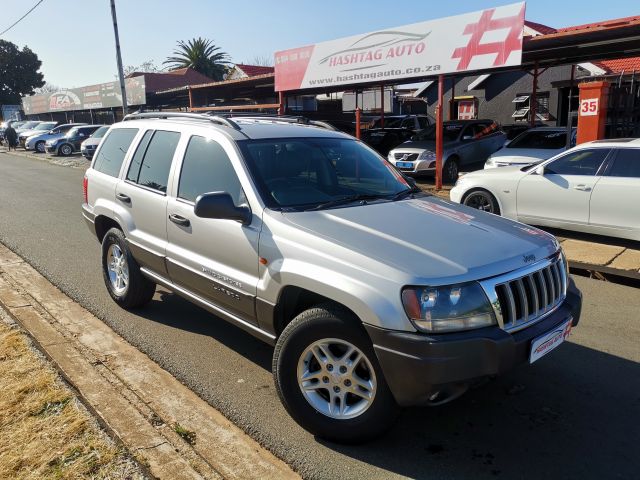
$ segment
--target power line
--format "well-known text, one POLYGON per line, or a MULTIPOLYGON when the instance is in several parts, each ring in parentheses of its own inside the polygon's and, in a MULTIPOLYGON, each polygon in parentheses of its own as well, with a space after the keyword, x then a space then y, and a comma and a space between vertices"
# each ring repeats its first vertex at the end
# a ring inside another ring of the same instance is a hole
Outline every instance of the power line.
POLYGON ((4 31, 0 32, 0 36, 4 35, 7 32, 15 26, 32 12, 35 8, 41 4, 44 0, 39 0, 36 4, 21 17, 15 22, 7 28, 4 31))

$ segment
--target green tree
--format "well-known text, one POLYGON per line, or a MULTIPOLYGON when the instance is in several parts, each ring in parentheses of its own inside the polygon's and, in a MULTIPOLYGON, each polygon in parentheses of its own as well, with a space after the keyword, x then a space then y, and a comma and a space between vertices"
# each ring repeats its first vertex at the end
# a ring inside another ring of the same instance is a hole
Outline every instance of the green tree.
POLYGON ((179 41, 173 55, 166 60, 163 64, 167 64, 171 70, 189 67, 215 80, 222 80, 228 69, 230 57, 211 41, 199 37, 188 41, 179 41))
POLYGON ((39 72, 41 66, 41 62, 35 53, 26 46, 21 50, 14 43, 3 40, 0 40, 0 104, 19 104, 22 96, 33 94, 35 89, 44 86, 43 74, 39 72))

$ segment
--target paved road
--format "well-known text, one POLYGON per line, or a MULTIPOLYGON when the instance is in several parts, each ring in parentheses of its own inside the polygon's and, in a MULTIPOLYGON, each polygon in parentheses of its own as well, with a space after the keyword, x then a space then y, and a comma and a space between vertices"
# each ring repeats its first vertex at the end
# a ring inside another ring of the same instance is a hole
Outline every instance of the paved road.
POLYGON ((43 161, 0 154, 0 241, 21 254, 50 279, 262 443, 308 478, 366 479, 407 477, 436 479, 453 478, 622 478, 639 478, 640 415, 640 290, 586 279, 576 279, 585 296, 583 320, 568 344, 529 368, 524 367, 479 388, 450 405, 434 409, 408 409, 395 427, 385 438, 364 446, 339 446, 319 441, 302 430, 289 418, 277 399, 270 374, 271 348, 170 293, 160 289, 150 307, 132 314, 118 309, 105 292, 99 269, 99 245, 89 234, 80 216, 82 170, 51 165, 43 161))

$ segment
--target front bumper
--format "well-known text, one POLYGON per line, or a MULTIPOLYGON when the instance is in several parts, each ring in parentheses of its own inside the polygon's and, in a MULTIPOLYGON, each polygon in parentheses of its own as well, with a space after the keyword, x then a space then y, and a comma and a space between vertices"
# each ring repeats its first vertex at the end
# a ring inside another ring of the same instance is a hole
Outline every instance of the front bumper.
POLYGON ((49 153, 53 153, 53 154, 57 153, 57 146, 47 145, 45 147, 46 152, 49 153))
POLYGON ((385 330, 365 324, 386 380, 398 404, 405 406, 429 404, 432 396, 439 391, 461 389, 484 378, 500 374, 528 361, 532 340, 560 325, 569 318, 574 326, 578 324, 581 312, 582 295, 570 278, 565 301, 550 315, 532 326, 514 333, 509 333, 497 327, 491 327, 465 332, 433 335, 385 330))

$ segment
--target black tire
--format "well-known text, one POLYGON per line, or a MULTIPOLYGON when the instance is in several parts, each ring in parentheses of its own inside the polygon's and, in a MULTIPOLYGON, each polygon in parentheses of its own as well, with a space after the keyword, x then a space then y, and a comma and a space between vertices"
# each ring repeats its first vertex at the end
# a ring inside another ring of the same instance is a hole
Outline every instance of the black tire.
POLYGON ((45 153, 45 141, 39 141, 35 143, 34 151, 37 153, 45 153))
POLYGON ((359 443, 374 439, 386 431, 395 423, 399 410, 386 382, 370 341, 359 320, 347 310, 332 304, 324 304, 302 312, 285 328, 278 340, 275 349, 272 368, 277 392, 287 411, 298 424, 311 433, 327 440, 342 443, 359 443), (304 395, 298 381, 298 363, 305 350, 315 342, 327 338, 346 341, 359 349, 367 358, 374 370, 377 386, 373 399, 367 409, 354 418, 336 419, 322 413, 311 405, 304 395))
POLYGON ((494 195, 489 191, 482 189, 474 189, 466 193, 462 201, 464 205, 483 211, 499 215, 501 214, 498 202, 494 195))
POLYGON ((58 154, 64 156, 70 156, 73 152, 73 148, 71 145, 67 144, 62 144, 58 149, 58 154))
POLYGON ((132 309, 140 307, 148 303, 152 298, 155 292, 156 285, 141 273, 139 265, 133 257, 130 250, 126 244, 125 237, 122 231, 116 228, 111 228, 104 237, 102 243, 102 266, 103 278, 108 291, 113 300, 120 306, 126 309, 132 309), (126 260, 128 269, 128 282, 123 292, 117 292, 110 278, 107 262, 110 245, 117 245, 126 260))
POLYGON ((451 157, 446 160, 443 166, 443 181, 446 183, 454 183, 457 181, 459 172, 459 163, 457 157, 451 157))

